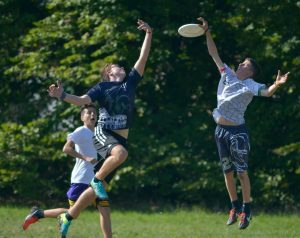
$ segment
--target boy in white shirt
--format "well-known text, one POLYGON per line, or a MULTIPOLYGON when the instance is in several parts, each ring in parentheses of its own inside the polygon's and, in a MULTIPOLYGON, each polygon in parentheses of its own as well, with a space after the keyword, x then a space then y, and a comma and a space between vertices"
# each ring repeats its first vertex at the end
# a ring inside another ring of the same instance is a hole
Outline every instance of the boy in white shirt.
MULTIPOLYGON (((93 143, 94 130, 97 119, 97 112, 94 105, 90 104, 91 105, 86 105, 81 108, 81 119, 84 125, 77 128, 73 132, 69 134, 62 151, 71 156, 76 158, 76 162, 73 168, 71 176, 71 184, 69 190, 67 191, 67 195, 70 207, 72 207, 83 191, 85 191, 89 186, 90 181, 94 178, 94 166, 97 162, 97 153, 93 143)), ((46 210, 42 210, 34 206, 31 211, 24 220, 23 229, 25 230, 32 224, 43 218, 56 218, 61 214, 67 211, 67 208, 59 208, 46 210)), ((110 212, 108 207, 99 206, 99 201, 95 201, 94 205, 96 205, 100 213, 101 227, 105 237, 111 237, 111 228, 109 212, 110 212)))

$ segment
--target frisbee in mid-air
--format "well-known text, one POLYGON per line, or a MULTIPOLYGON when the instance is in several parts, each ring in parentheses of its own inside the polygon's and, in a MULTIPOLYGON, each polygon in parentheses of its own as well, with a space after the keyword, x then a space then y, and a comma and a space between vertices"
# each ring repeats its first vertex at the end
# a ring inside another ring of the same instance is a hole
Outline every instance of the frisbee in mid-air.
POLYGON ((196 37, 200 36, 204 34, 204 30, 197 24, 184 24, 186 25, 182 25, 178 30, 178 32, 181 36, 186 37, 196 37))

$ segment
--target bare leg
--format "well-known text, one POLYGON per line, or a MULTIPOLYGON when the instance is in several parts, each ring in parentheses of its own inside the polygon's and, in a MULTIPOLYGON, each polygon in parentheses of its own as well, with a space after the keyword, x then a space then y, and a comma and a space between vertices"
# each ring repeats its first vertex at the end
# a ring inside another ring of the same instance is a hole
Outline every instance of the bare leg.
POLYGON ((103 234, 104 238, 112 238, 111 220, 110 219, 110 208, 108 207, 103 207, 97 206, 98 210, 100 214, 100 224, 103 234))
POLYGON ((75 203, 68 211, 68 212, 75 220, 79 215, 82 210, 83 210, 95 200, 96 196, 92 188, 90 187, 83 192, 75 203))
POLYGON ((44 217, 47 218, 57 218, 57 216, 63 213, 68 211, 68 209, 64 208, 55 208, 57 209, 52 209, 44 210, 44 217))
POLYGON ((104 180, 107 175, 108 175, 115 169, 123 163, 126 159, 128 155, 128 153, 126 149, 122 146, 121 145, 117 145, 112 149, 111 154, 105 161, 100 169, 95 175, 96 178, 100 180, 104 180))
POLYGON ((238 199, 237 195, 236 186, 234 179, 234 173, 232 170, 231 172, 224 174, 225 182, 228 193, 231 201, 234 201, 238 199))
POLYGON ((238 173, 238 177, 240 181, 242 189, 243 201, 245 203, 250 203, 250 198, 251 188, 250 181, 247 171, 242 172, 244 173, 238 173))

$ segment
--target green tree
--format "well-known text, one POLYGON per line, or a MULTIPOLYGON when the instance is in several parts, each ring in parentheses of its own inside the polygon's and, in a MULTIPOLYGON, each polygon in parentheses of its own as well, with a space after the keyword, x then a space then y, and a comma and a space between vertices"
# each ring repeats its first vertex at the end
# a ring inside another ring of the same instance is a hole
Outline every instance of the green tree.
MULTIPOLYGON (((244 1, 161 1, 72 0, 68 1, 49 0, 43 5, 44 17, 22 34, 21 41, 2 74, 15 82, 19 93, 16 101, 8 83, 5 92, 6 108, 16 108, 14 118, 5 117, 2 122, 0 150, 2 171, 0 175, 1 187, 7 191, 7 196, 21 197, 24 193, 28 199, 35 199, 37 193, 62 198, 69 179, 70 163, 61 152, 66 133, 78 125, 77 108, 51 99, 47 96, 46 88, 57 79, 62 79, 68 93, 83 94, 92 86, 101 80, 99 72, 106 63, 115 62, 130 68, 137 59, 143 36, 136 28, 136 20, 140 18, 148 22, 154 28, 153 43, 144 78, 139 87, 136 102, 136 116, 129 140, 130 148, 128 160, 118 172, 111 185, 113 197, 122 197, 123 193, 132 194, 131 200, 137 199, 156 202, 187 203, 198 203, 224 207, 227 197, 214 142, 214 123, 210 113, 216 104, 216 92, 219 76, 207 50, 204 36, 192 39, 180 37, 177 32, 179 25, 196 21, 197 16, 204 16, 208 20, 222 59, 232 67, 245 57, 253 57, 262 65, 263 71, 259 81, 270 85, 274 79, 278 69, 291 72, 290 82, 269 99, 256 98, 248 109, 246 120, 251 133, 252 145, 250 172, 254 202, 268 208, 279 206, 284 207, 299 206, 299 174, 300 162, 298 150, 288 153, 284 152, 299 142, 299 80, 299 27, 299 3, 292 1, 277 1, 263 0, 249 3, 244 1), (29 181, 39 178, 39 184, 33 184, 32 192, 21 183, 16 191, 8 184, 11 179, 29 181), (10 145, 17 145, 17 149, 9 154, 10 145), (17 171, 16 166, 28 163, 17 171), (47 168, 46 174, 41 168, 47 168)), ((4 115, 9 115, 9 109, 4 115)))

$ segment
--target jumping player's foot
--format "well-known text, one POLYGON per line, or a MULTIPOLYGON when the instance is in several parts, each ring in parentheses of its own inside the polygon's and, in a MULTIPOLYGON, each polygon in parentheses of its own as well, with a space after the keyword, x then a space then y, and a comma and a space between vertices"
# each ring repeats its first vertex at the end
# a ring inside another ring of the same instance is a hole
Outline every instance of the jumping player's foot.
POLYGON ((252 217, 251 213, 248 214, 244 212, 242 213, 241 213, 239 217, 240 219, 239 225, 239 229, 245 229, 249 226, 250 222, 250 221, 252 218, 252 217))
POLYGON ((102 200, 108 200, 108 196, 105 189, 102 181, 100 180, 96 182, 95 182, 93 178, 90 184, 96 195, 96 196, 102 200))
POLYGON ((22 225, 23 230, 25 230, 32 224, 38 221, 39 219, 38 213, 42 212, 41 211, 38 207, 34 206, 34 208, 33 206, 30 212, 26 217, 22 225))
POLYGON ((62 238, 66 238, 66 237, 68 230, 69 227, 71 223, 71 221, 69 221, 66 217, 66 213, 63 213, 61 214, 57 217, 59 225, 59 229, 61 237, 62 238))
POLYGON ((229 213, 229 217, 226 224, 229 225, 231 225, 235 223, 236 222, 239 215, 239 212, 234 208, 232 208, 229 213))

